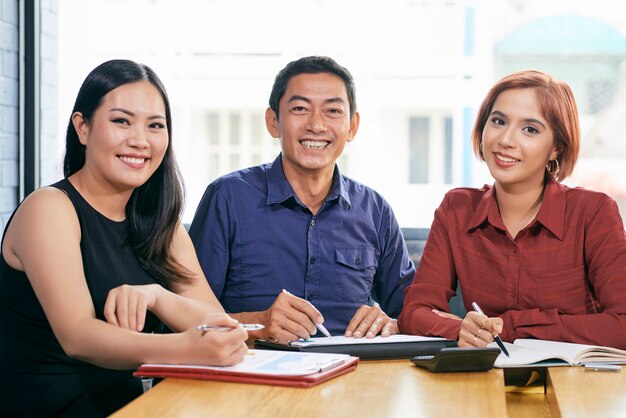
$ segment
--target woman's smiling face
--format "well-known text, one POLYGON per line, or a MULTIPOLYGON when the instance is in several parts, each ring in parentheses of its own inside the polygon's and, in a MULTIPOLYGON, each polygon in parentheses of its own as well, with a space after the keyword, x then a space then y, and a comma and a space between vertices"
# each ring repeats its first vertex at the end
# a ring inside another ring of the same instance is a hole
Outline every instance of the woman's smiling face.
POLYGON ((541 111, 535 89, 531 88, 505 90, 499 94, 494 103, 482 133, 482 149, 485 160, 492 176, 499 185, 534 184, 542 183, 545 173, 545 167, 548 161, 555 159, 558 153, 554 143, 553 131, 541 111))
POLYGON ((78 117, 77 131, 81 143, 86 146, 85 164, 84 169, 89 171, 91 176, 105 180, 119 190, 138 187, 144 184, 161 164, 168 146, 169 139, 166 121, 166 114, 164 102, 157 88, 147 81, 140 81, 123 85, 107 93, 89 121, 82 121, 82 117, 78 117))

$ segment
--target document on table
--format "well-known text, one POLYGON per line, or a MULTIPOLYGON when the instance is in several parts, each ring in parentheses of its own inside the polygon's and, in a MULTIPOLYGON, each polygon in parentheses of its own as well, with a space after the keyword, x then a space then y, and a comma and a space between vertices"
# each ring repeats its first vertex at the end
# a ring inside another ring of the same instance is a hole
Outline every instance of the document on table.
POLYGON ((151 367, 158 366, 163 369, 166 368, 175 369, 180 371, 201 369, 207 371, 212 371, 222 373, 230 373, 253 374, 280 376, 298 376, 315 373, 339 366, 348 360, 351 356, 345 354, 313 353, 292 352, 286 351, 256 350, 249 350, 242 363, 232 366, 221 367, 215 366, 193 365, 145 364, 141 367, 144 369, 151 367))
POLYGON ((343 354, 311 353, 259 350, 250 350, 242 363, 232 366, 222 367, 199 365, 156 364, 143 364, 133 374, 137 377, 169 377, 256 384, 265 384, 281 386, 304 387, 310 387, 354 370, 360 358, 343 354))
POLYGON ((300 347, 325 346, 344 345, 367 344, 407 343, 434 341, 444 341, 444 338, 436 337, 429 337, 409 335, 399 334, 396 334, 385 337, 379 335, 373 338, 358 338, 342 336, 322 337, 311 338, 307 340, 290 342, 289 346, 300 347))

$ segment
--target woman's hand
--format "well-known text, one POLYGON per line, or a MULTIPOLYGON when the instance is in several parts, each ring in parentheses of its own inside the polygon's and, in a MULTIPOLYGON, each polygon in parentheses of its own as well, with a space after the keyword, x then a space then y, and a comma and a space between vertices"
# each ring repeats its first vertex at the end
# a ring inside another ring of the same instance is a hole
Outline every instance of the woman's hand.
POLYGON ((246 342, 248 335, 239 322, 225 314, 210 314, 205 316, 202 324, 226 328, 230 328, 230 330, 207 330, 205 331, 199 330, 194 326, 182 334, 188 339, 189 347, 189 356, 185 356, 182 362, 186 363, 201 364, 217 366, 228 366, 240 363, 247 352, 247 347, 246 342))
POLYGON ((106 321, 121 328, 140 332, 143 328, 145 324, 146 312, 152 309, 156 303, 158 292, 164 290, 160 285, 154 284, 148 285, 123 285, 113 289, 109 292, 104 307, 104 314, 106 321))
POLYGON ((500 334, 502 331, 503 323, 502 319, 497 317, 491 318, 473 311, 467 313, 461 324, 461 329, 459 333, 458 344, 459 347, 485 347, 490 343, 494 341, 494 336, 500 334))

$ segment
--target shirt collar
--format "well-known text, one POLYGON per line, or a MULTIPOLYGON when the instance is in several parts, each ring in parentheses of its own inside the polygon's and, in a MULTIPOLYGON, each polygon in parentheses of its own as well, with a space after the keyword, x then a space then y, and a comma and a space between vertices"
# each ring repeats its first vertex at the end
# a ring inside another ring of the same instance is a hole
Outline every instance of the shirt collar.
POLYGON ((330 192, 328 196, 325 200, 327 202, 337 200, 342 207, 347 210, 351 208, 351 202, 346 183, 347 183, 346 178, 341 175, 338 167, 335 163, 335 166, 333 176, 333 180, 330 192))
MULTIPOLYGON (((301 204, 285 175, 283 170, 282 159, 282 153, 280 153, 270 166, 267 172, 267 183, 268 189, 266 205, 270 205, 283 202, 292 198, 301 204)), ((345 209, 349 209, 351 205, 349 194, 346 185, 346 179, 340 174, 338 166, 335 165, 330 193, 325 200, 327 202, 338 200, 341 206, 345 209)))
POLYGON ((552 175, 546 174, 546 184, 541 207, 537 215, 536 220, 540 222, 543 226, 552 232, 559 240, 563 240, 566 206, 566 197, 567 187, 557 182, 552 175))
MULTIPOLYGON (((541 207, 535 219, 554 234, 558 239, 562 240, 563 236, 566 202, 566 187, 557 182, 551 175, 546 175, 546 182, 541 207)), ((486 185, 483 188, 485 191, 466 229, 470 231, 477 228, 487 221, 494 226, 503 230, 505 227, 501 218, 497 204, 494 187, 486 185)))
POLYGON ((499 213, 495 196, 495 190, 492 186, 486 185, 481 189, 484 193, 467 227, 468 231, 475 229, 482 225, 485 221, 489 220, 491 224, 502 229, 504 229, 499 213))

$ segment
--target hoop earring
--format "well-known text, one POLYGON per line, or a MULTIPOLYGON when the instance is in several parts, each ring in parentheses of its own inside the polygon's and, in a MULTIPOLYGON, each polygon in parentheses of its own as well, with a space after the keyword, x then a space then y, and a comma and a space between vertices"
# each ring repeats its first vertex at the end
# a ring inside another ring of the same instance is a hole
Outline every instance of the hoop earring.
POLYGON ((484 159, 483 145, 483 141, 481 141, 479 147, 480 153, 483 159, 484 159))
POLYGON ((558 159, 548 161, 546 168, 549 174, 556 178, 558 174, 560 171, 560 167, 558 159))

